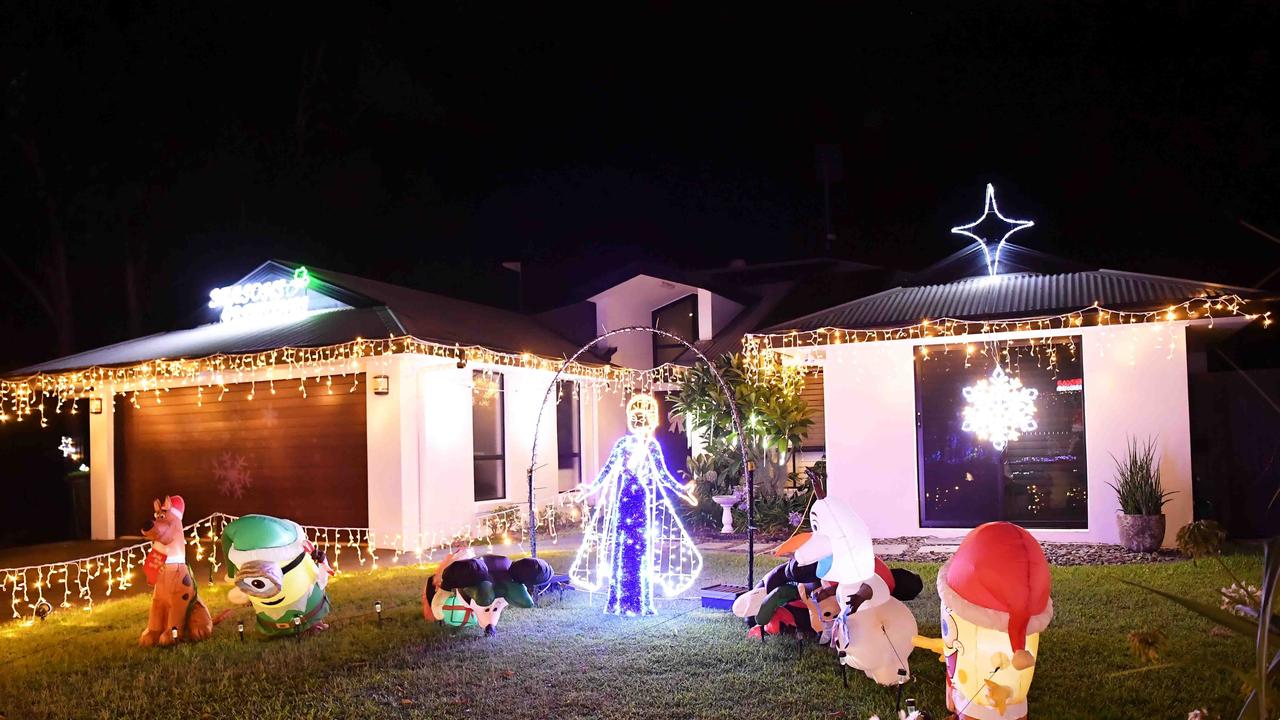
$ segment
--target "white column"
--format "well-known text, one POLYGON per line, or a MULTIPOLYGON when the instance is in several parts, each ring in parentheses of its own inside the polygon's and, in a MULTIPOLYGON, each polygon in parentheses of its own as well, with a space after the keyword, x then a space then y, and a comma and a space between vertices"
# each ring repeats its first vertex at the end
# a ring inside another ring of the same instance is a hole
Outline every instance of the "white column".
POLYGON ((115 456, 114 407, 113 398, 107 397, 102 399, 102 413, 90 413, 89 430, 90 438, 89 457, 91 465, 90 471, 91 537, 96 540, 115 539, 115 456))
MULTIPOLYGON (((421 467, 418 481, 420 489, 421 544, 428 545, 442 537, 446 537, 470 522, 475 513, 474 490, 472 409, 472 366, 460 369, 451 363, 423 368, 419 373, 421 394, 418 410, 423 419, 421 467)), ((408 549, 418 549, 418 545, 411 545, 408 549)))
POLYGON ((416 538, 419 531, 419 443, 421 406, 418 370, 424 359, 410 356, 394 355, 369 359, 366 364, 366 415, 368 478, 368 518, 373 542, 381 547, 392 547, 398 538, 416 538), (377 375, 387 375, 390 393, 381 395, 374 393, 377 375))
MULTIPOLYGON (((535 426, 552 377, 551 372, 511 368, 503 370, 504 377, 505 403, 506 503, 516 503, 524 507, 528 501, 528 483, 527 476, 535 433, 535 426)), ((534 474, 535 495, 539 506, 554 502, 557 496, 558 474, 558 452, 556 432, 556 417, 555 394, 554 389, 537 431, 538 439, 538 466, 534 474)))

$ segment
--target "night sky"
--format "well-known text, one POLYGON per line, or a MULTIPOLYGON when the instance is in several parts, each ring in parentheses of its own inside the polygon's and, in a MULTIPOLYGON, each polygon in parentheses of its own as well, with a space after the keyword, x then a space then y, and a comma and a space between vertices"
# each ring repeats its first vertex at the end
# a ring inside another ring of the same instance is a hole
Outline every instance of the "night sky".
POLYGON ((583 7, 554 16, 546 3, 528 15, 487 3, 424 3, 413 12, 342 4, 342 13, 251 5, 100 2, 10 4, 0 21, 5 133, 0 138, 0 181, 7 261, 0 270, 8 297, 0 314, 7 368, 173 326, 206 301, 208 288, 233 281, 266 258, 277 257, 499 304, 514 304, 515 276, 497 267, 503 260, 560 258, 609 247, 693 266, 829 255, 910 269, 923 267, 967 245, 947 229, 979 215, 984 183, 995 182, 1005 214, 1037 220, 1018 243, 1097 266, 1252 285, 1280 264, 1280 246, 1241 227, 1240 219, 1280 236, 1280 129, 1277 125, 1277 4, 1233 2, 989 4, 860 3, 857 15, 826 5, 784 14, 751 14, 732 4, 694 14, 681 3, 605 11, 583 7), (844 179, 831 187, 837 239, 826 250, 814 149, 823 143, 839 146, 844 179), (65 247, 68 294, 53 293, 57 246, 65 247), (71 318, 61 336, 51 315, 71 318))

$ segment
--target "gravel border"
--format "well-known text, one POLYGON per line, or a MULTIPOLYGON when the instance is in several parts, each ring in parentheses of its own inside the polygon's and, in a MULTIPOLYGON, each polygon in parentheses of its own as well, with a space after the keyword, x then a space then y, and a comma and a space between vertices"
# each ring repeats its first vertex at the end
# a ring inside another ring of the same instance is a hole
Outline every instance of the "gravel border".
MULTIPOLYGON (((1154 553, 1136 553, 1117 545, 1087 543, 1041 542, 1042 547, 1049 563, 1056 566, 1113 565, 1168 562, 1183 559, 1175 550, 1161 550, 1154 553)), ((950 553, 922 554, 918 552, 920 547, 934 545, 953 546, 961 543, 962 537, 903 537, 875 539, 875 545, 905 544, 909 547, 903 553, 880 557, 886 561, 892 560, 901 562, 944 561, 950 553)))
MULTIPOLYGON (((1153 553, 1135 553, 1117 545, 1095 543, 1041 542, 1049 564, 1057 566, 1095 566, 1169 562, 1183 559, 1176 551, 1163 549, 1153 553)), ((875 538, 874 545, 907 545, 906 549, 900 553, 880 556, 882 560, 896 562, 941 562, 950 556, 950 552, 920 553, 920 548, 930 546, 955 546, 961 542, 962 537, 906 536, 889 538, 875 538)), ((746 534, 717 534, 704 532, 694 534, 699 546, 709 550, 746 553, 746 534)), ((772 538, 756 537, 756 550, 758 554, 767 554, 785 538, 772 538)))

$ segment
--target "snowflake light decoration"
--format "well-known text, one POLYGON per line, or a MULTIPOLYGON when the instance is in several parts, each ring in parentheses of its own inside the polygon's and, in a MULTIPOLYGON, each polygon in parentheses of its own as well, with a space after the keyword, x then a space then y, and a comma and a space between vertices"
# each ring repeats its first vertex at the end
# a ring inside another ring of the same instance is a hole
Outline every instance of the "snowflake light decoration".
POLYGON ((982 441, 990 440, 995 451, 1003 451, 1009 442, 1019 439, 1021 433, 1033 431, 1038 427, 1034 417, 1036 410, 1035 401, 1039 390, 1023 387, 1020 379, 1009 377, 998 363, 989 379, 980 379, 974 385, 963 388, 963 395, 968 404, 963 410, 963 431, 975 433, 982 441))

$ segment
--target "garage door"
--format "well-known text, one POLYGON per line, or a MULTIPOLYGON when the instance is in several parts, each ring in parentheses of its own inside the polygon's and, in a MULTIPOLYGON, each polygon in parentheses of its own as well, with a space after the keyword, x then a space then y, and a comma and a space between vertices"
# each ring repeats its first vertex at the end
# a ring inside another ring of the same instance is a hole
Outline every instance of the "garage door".
POLYGON ((187 522, 218 511, 234 515, 257 513, 288 517, 302 524, 347 527, 368 526, 366 411, 364 375, 307 382, 307 397, 303 397, 296 382, 276 382, 274 395, 267 383, 229 385, 220 402, 218 389, 182 388, 160 393, 159 405, 151 394, 139 395, 137 408, 126 398, 116 398, 116 507, 118 535, 134 535, 152 512, 151 499, 173 493, 184 496, 187 522))

